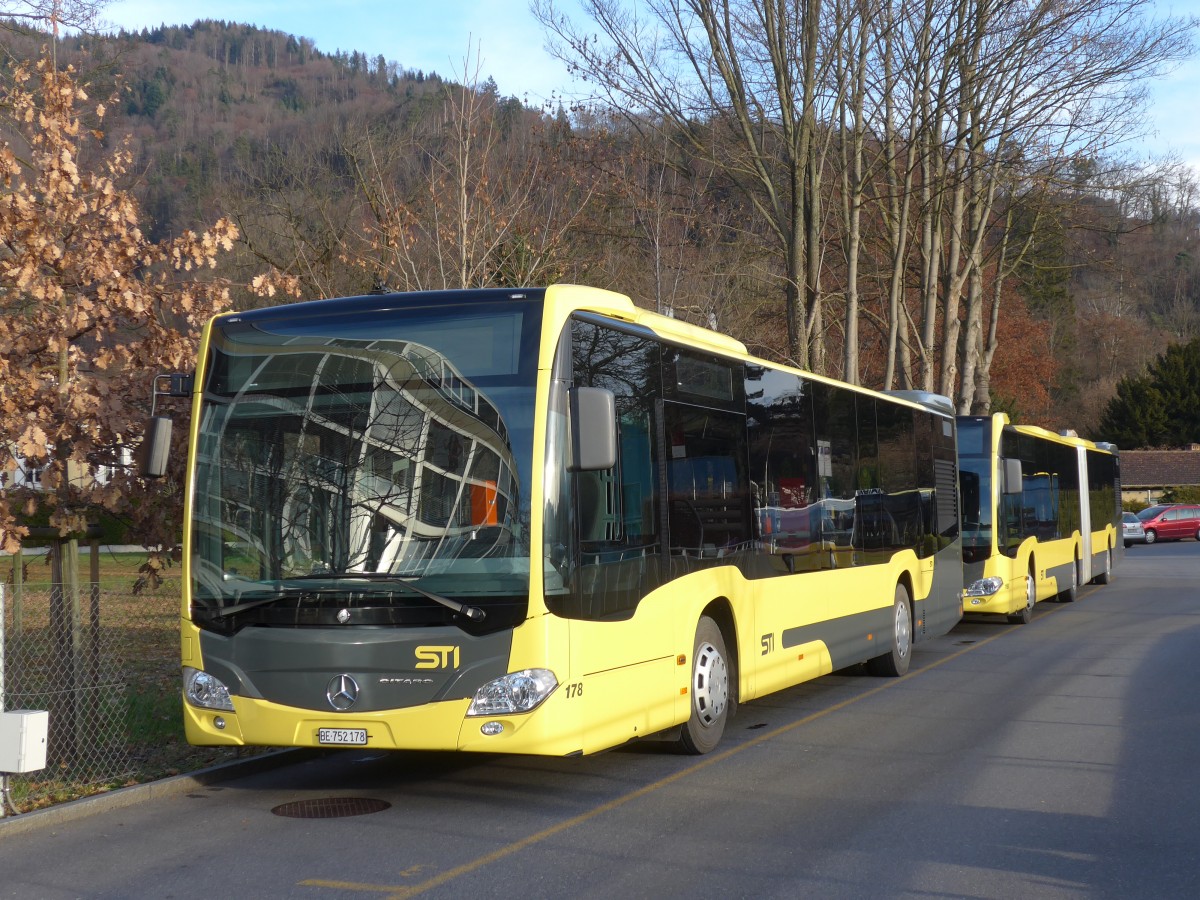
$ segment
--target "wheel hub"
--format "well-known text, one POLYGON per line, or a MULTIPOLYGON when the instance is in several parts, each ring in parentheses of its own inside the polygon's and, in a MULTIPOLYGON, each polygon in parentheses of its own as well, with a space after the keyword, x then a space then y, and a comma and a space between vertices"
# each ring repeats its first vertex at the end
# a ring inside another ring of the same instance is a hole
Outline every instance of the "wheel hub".
POLYGON ((905 604, 898 602, 896 611, 895 632, 895 641, 896 651, 899 657, 903 658, 908 655, 911 644, 911 630, 909 618, 905 604))
POLYGON ((709 643, 703 643, 698 649, 696 658, 693 683, 693 700, 697 713, 704 724, 709 725, 721 717, 726 707, 729 694, 728 671, 726 662, 713 645, 709 643))

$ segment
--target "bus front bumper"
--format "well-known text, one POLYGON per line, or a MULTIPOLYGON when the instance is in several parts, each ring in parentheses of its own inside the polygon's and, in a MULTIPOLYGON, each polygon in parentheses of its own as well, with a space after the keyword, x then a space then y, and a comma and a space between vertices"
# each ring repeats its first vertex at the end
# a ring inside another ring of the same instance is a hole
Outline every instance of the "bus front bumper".
POLYGON ((189 743, 200 746, 246 746, 356 748, 391 750, 464 751, 564 756, 581 752, 581 731, 571 725, 573 717, 557 701, 560 691, 530 713, 484 717, 466 717, 469 700, 458 700, 432 703, 413 708, 357 714, 331 713, 287 707, 267 701, 233 696, 234 712, 199 708, 183 700, 185 732, 189 743))

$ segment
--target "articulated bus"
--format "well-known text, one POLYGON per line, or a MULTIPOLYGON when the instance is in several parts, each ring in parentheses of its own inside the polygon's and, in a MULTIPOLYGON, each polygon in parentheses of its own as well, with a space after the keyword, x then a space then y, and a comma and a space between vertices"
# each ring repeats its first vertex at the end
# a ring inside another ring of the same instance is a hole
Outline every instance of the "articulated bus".
POLYGON ((205 328, 195 377, 189 461, 181 636, 186 734, 192 744, 360 747, 576 755, 651 736, 697 754, 715 747, 738 703, 859 663, 884 676, 906 672, 914 644, 949 631, 963 615, 955 417, 944 397, 884 395, 753 359, 736 340, 637 308, 626 296, 567 284, 546 288, 374 295, 308 302, 219 316, 205 328))
POLYGON ((1080 584, 1109 582, 1119 553, 1123 553, 1119 455, 1114 444, 1089 442, 1067 433, 1057 434, 1035 426, 1013 425, 1004 413, 985 417, 958 417, 963 528, 964 612, 1004 615, 1013 623, 1029 623, 1036 603, 1051 598, 1074 601, 1080 584))

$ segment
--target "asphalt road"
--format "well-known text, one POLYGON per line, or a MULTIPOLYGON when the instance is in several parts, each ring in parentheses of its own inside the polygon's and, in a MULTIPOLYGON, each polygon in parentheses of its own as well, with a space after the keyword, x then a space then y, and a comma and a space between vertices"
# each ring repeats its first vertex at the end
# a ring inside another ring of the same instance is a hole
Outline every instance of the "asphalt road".
POLYGON ((0 822, 0 898, 162 898, 639 897, 797 897, 1194 898, 1200 895, 1200 694, 1193 682, 1200 657, 1200 543, 1132 547, 1108 587, 1087 586, 1076 604, 1040 603, 1029 626, 967 620, 947 636, 919 647, 909 676, 877 680, 857 672, 840 673, 743 706, 719 750, 704 758, 677 756, 649 743, 578 760, 345 751, 205 786, 158 792, 84 816, 61 816, 37 827, 0 822), (273 813, 279 806, 350 798, 355 812, 378 800, 388 808, 351 816, 297 818, 273 813))

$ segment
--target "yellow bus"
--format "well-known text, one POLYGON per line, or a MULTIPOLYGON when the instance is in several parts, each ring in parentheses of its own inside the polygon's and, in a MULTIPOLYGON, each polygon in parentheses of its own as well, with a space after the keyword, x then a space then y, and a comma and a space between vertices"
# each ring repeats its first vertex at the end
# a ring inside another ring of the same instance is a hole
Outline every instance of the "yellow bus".
POLYGON ((1015 623, 1029 623, 1036 603, 1053 597, 1066 602, 1075 600, 1080 584, 1109 582, 1119 553, 1123 553, 1119 454, 1114 444, 1089 442, 1069 433, 1057 434, 1035 426, 1013 425, 1003 412, 987 417, 958 417, 965 591, 964 612, 1003 615, 1015 623))
POLYGON ((186 734, 192 744, 359 747, 569 755, 599 751, 638 738, 670 739, 692 754, 715 748, 738 704, 860 662, 884 676, 906 672, 914 644, 949 630, 961 617, 962 567, 954 412, 944 397, 883 395, 754 359, 734 339, 638 308, 624 295, 569 284, 544 288, 373 295, 308 302, 219 316, 205 328, 194 381, 187 492, 181 636, 186 734))

